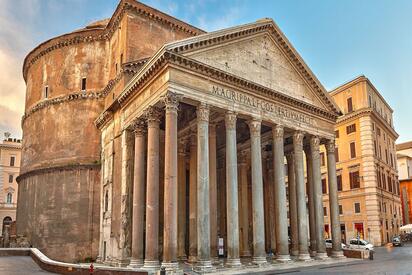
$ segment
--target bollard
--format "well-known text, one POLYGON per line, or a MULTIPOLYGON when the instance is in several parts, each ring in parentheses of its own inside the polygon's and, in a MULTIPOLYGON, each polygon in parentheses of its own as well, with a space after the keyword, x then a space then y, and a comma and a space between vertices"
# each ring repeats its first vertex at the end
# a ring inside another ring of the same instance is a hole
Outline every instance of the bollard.
POLYGON ((370 260, 374 260, 373 253, 374 255, 374 251, 371 250, 369 253, 369 258, 370 260))
POLYGON ((161 267, 160 271, 160 275, 166 275, 166 268, 165 267, 161 267))

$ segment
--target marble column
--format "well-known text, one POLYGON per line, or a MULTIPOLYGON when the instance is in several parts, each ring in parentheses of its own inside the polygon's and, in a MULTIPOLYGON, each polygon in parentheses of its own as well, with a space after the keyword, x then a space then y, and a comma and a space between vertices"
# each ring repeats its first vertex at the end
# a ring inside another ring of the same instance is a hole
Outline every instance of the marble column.
POLYGON ((216 124, 210 122, 209 127, 209 176, 210 198, 210 243, 211 257, 217 260, 218 256, 218 238, 217 233, 218 227, 217 204, 217 195, 218 197, 217 188, 217 158, 216 135, 216 124))
POLYGON ((186 250, 185 246, 186 234, 186 196, 187 192, 186 187, 186 146, 187 140, 181 139, 178 149, 178 259, 182 261, 187 260, 186 250))
POLYGON ((180 98, 181 97, 168 91, 163 100, 165 104, 165 146, 164 181, 164 204, 163 249, 163 259, 162 266, 167 270, 174 271, 178 269, 177 254, 178 226, 177 224, 178 218, 177 214, 178 210, 178 184, 177 180, 178 172, 178 156, 177 131, 178 107, 180 98))
POLYGON ((229 111, 225 114, 226 137, 226 168, 227 208, 227 251, 228 249, 227 264, 230 267, 237 267, 241 266, 239 251, 239 237, 238 204, 238 185, 237 162, 237 151, 236 128, 236 113, 229 111))
POLYGON ((248 197, 248 170, 247 161, 246 156, 247 158, 247 153, 243 151, 239 155, 239 170, 240 196, 239 200, 240 210, 240 239, 241 249, 240 256, 245 257, 250 257, 251 255, 249 247, 249 220, 248 197))
POLYGON ((287 213, 286 202, 286 193, 284 169, 284 130, 281 125, 277 125, 272 129, 273 139, 273 158, 274 180, 275 209, 276 223, 276 242, 277 252, 276 259, 281 262, 290 261, 288 238, 287 213))
POLYGON ((138 268, 143 266, 144 252, 143 242, 144 234, 145 189, 145 156, 146 146, 145 142, 146 124, 143 119, 137 119, 133 122, 132 126, 135 135, 134 154, 134 170, 133 193, 132 227, 132 254, 129 267, 138 268))
POLYGON ((313 170, 311 150, 310 146, 306 146, 305 148, 306 166, 306 170, 307 174, 306 175, 307 179, 306 184, 306 188, 308 197, 309 219, 309 227, 310 245, 309 249, 311 258, 316 256, 316 227, 315 214, 314 199, 313 182, 314 184, 313 177, 313 170))
POLYGON ((336 172, 335 145, 335 140, 328 140, 326 145, 327 155, 327 164, 328 174, 329 192, 330 214, 331 225, 332 239, 332 252, 331 256, 336 258, 343 257, 343 253, 341 245, 341 237, 338 201, 337 179, 336 172))
POLYGON ((257 265, 266 264, 265 240, 264 231, 264 218, 263 191, 262 161, 261 149, 261 121, 257 119, 253 119, 249 121, 251 150, 251 168, 252 190, 252 206, 253 228, 253 257, 252 262, 257 265))
POLYGON ((298 220, 297 209, 296 185, 295 177, 294 158, 294 152, 292 151, 286 154, 288 170, 288 182, 289 204, 289 215, 290 227, 291 249, 291 256, 298 256, 299 254, 298 220))
POLYGON ((321 166, 319 145, 320 143, 318 137, 312 136, 310 140, 310 154, 312 162, 313 193, 314 211, 315 223, 316 253, 317 251, 316 259, 323 259, 327 258, 326 246, 323 234, 324 230, 324 222, 323 203, 323 199, 321 177, 321 166))
POLYGON ((145 251, 144 269, 157 269, 160 267, 159 262, 159 189, 159 133, 160 135, 159 127, 161 115, 161 110, 155 107, 150 107, 144 112, 147 119, 148 130, 147 155, 147 173, 146 196, 146 228, 145 251))
POLYGON ((212 271, 212 265, 210 255, 210 208, 209 201, 210 197, 209 182, 209 123, 209 107, 203 103, 198 106, 197 111, 197 160, 198 158, 197 165, 197 260, 196 271, 201 272, 212 271))
POLYGON ((190 263, 195 263, 197 258, 197 223, 196 219, 197 213, 197 147, 196 140, 197 142, 197 137, 196 133, 192 133, 190 140, 190 150, 189 171, 190 175, 189 176, 189 259, 188 259, 190 263))
POLYGON ((293 147, 295 159, 294 158, 295 175, 297 202, 298 224, 299 248, 299 254, 298 259, 304 261, 311 259, 308 250, 308 225, 307 212, 305 191, 304 176, 303 146, 303 141, 304 135, 301 131, 296 131, 293 135, 293 147))

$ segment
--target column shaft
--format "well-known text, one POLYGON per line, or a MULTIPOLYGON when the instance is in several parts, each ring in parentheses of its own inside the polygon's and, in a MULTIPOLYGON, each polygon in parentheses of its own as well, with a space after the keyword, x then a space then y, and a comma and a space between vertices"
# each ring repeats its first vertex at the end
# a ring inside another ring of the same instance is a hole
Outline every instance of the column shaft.
POLYGON ((294 151, 287 153, 288 176, 288 180, 289 202, 289 215, 290 227, 291 249, 291 256, 299 256, 299 247, 298 226, 298 222, 297 205, 295 173, 294 158, 294 151))
POLYGON ((186 196, 187 192, 186 187, 186 144, 186 140, 181 143, 179 147, 178 166, 178 259, 183 261, 188 259, 187 258, 185 245, 186 235, 186 196))
POLYGON ((178 227, 177 222, 178 200, 178 186, 177 179, 178 167, 177 130, 177 115, 179 97, 175 94, 168 92, 164 98, 165 106, 166 104, 165 121, 165 157, 164 180, 164 209, 163 254, 163 260, 162 265, 168 270, 174 270, 178 268, 177 257, 177 244, 178 236, 177 231, 178 227))
POLYGON ((289 253, 288 234, 287 219, 286 198, 285 180, 284 169, 284 130, 282 126, 276 125, 273 129, 273 158, 274 180, 274 189, 276 208, 275 206, 276 224, 276 237, 277 257, 276 257, 278 261, 289 261, 290 259, 289 253))
POLYGON ((189 262, 192 263, 196 262, 197 252, 197 224, 196 220, 197 212, 197 148, 196 144, 197 136, 194 132, 191 137, 190 148, 189 173, 190 171, 189 186, 189 262))
POLYGON ((211 257, 216 258, 218 257, 218 239, 217 232, 218 228, 217 205, 217 195, 218 197, 217 188, 217 158, 216 135, 216 124, 209 124, 209 174, 210 196, 210 243, 211 257))
POLYGON ((326 246, 323 235, 324 229, 324 224, 323 201, 323 196, 321 186, 321 168, 319 144, 319 137, 311 137, 310 144, 310 151, 312 162, 312 168, 314 205, 315 225, 316 244, 317 258, 322 259, 327 257, 326 250, 326 246))
POLYGON ((307 212, 305 191, 304 176, 303 149, 303 140, 304 134, 298 131, 294 133, 293 138, 293 144, 295 159, 295 175, 297 198, 298 227, 299 243, 299 260, 310 260, 310 256, 308 252, 308 227, 307 212))
POLYGON ((240 254, 243 257, 247 257, 251 256, 249 246, 249 220, 248 197, 248 170, 246 156, 247 152, 242 152, 240 155, 239 175, 240 187, 240 199, 239 197, 240 205, 240 237, 242 250, 240 254))
POLYGON ((253 236, 253 263, 259 265, 267 263, 266 258, 264 228, 264 206, 262 198, 263 198, 263 185, 261 145, 261 121, 254 119, 249 122, 251 149, 251 161, 252 183, 252 190, 253 236))
POLYGON ((151 107, 146 110, 146 114, 148 127, 147 171, 146 203, 146 229, 145 252, 144 268, 151 269, 155 269, 159 268, 159 241, 158 243, 159 235, 159 133, 160 135, 159 126, 161 113, 160 110, 154 107, 151 107))
POLYGON ((334 140, 329 140, 326 145, 327 153, 328 174, 329 192, 330 214, 332 234, 332 257, 343 257, 343 254, 341 246, 341 237, 340 224, 338 202, 337 180, 336 171, 335 146, 334 140))
POLYGON ((309 218, 310 248, 310 253, 311 257, 315 257, 316 255, 316 228, 315 213, 313 183, 314 183, 313 178, 313 167, 311 151, 310 146, 307 146, 305 149, 306 162, 307 182, 306 186, 308 197, 309 218))
POLYGON ((227 265, 235 267, 241 265, 239 255, 239 232, 238 209, 238 185, 237 162, 237 151, 236 128, 236 114, 231 111, 227 112, 225 117, 226 131, 226 177, 227 199, 227 238, 228 254, 227 265))
POLYGON ((210 258, 210 208, 209 201, 210 197, 209 182, 209 133, 208 129, 209 125, 209 110, 208 106, 202 104, 198 106, 197 115, 197 160, 198 158, 197 165, 197 263, 196 270, 201 272, 212 269, 212 266, 210 258))
POLYGON ((146 152, 145 143, 145 139, 146 125, 142 119, 137 119, 133 124, 135 136, 134 157, 134 170, 133 193, 132 232, 132 255, 130 265, 130 267, 135 268, 142 266, 144 257, 143 253, 144 249, 143 245, 144 231, 145 192, 145 150, 146 152))

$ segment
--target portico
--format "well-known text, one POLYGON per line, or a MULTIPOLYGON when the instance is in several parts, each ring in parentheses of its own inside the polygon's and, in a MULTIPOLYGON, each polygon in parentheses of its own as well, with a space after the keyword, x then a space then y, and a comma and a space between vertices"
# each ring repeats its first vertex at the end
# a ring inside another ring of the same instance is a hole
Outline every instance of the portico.
MULTIPOLYGON (((266 242, 268 238, 275 253, 273 260, 284 262, 293 260, 306 261, 326 258, 323 218, 319 146, 327 145, 333 247, 331 256, 342 257, 336 182, 336 168, 334 154, 334 123, 339 112, 327 93, 271 19, 255 23, 199 36, 166 45, 148 61, 96 123, 102 132, 102 166, 109 170, 117 165, 106 151, 114 137, 133 134, 135 139, 124 139, 131 143, 125 147, 133 151, 133 158, 123 149, 121 171, 131 169, 134 173, 122 173, 122 200, 115 202, 124 205, 125 213, 120 218, 126 241, 125 253, 113 254, 112 264, 130 262, 130 266, 154 270, 162 266, 169 270, 178 270, 180 261, 190 260, 197 272, 214 271, 213 263, 218 254, 217 248, 218 238, 224 238, 225 266, 236 268, 242 266, 241 257, 250 257, 255 265, 266 265, 269 259, 266 242), (275 212, 265 216, 265 202, 275 212), (269 186, 273 194, 266 196, 264 186, 269 186), (265 226, 270 224, 274 230, 265 231, 265 226), (264 219, 272 214, 275 219, 264 219)), ((107 247, 101 246, 101 259, 107 258, 107 247)), ((112 173, 103 175, 105 182, 112 173)), ((100 243, 110 243, 109 238, 100 243)))

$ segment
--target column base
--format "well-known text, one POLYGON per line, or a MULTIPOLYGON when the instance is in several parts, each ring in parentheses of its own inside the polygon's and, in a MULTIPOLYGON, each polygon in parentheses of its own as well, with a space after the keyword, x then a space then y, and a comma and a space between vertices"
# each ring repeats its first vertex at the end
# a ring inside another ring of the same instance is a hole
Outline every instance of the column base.
POLYGON ((226 267, 227 266, 231 268, 235 268, 240 267, 242 266, 241 262, 239 258, 233 258, 231 259, 227 259, 226 263, 226 267))
POLYGON ((179 272, 179 266, 178 262, 162 262, 161 267, 163 269, 173 274, 179 274, 183 272, 179 272))
POLYGON ((299 250, 292 250, 291 253, 292 256, 299 256, 299 250))
POLYGON ((187 256, 185 255, 180 255, 182 256, 178 256, 178 260, 180 261, 184 261, 183 262, 188 260, 187 256))
POLYGON ((303 261, 307 262, 305 261, 310 261, 312 260, 309 253, 300 253, 298 257, 298 261, 303 261))
POLYGON ((142 267, 144 263, 143 259, 131 259, 131 260, 128 266, 130 268, 140 268, 142 267))
POLYGON ((250 251, 244 251, 240 253, 240 257, 251 257, 252 255, 250 251))
POLYGON ((291 261, 290 255, 277 255, 276 257, 276 261, 280 262, 281 263, 286 263, 291 261))
POLYGON ((144 264, 142 268, 143 269, 152 270, 156 270, 160 269, 160 264, 159 260, 144 260, 144 264))
POLYGON ((317 252, 313 250, 310 251, 310 256, 314 258, 317 256, 317 252))
POLYGON ((343 255, 343 251, 332 251, 331 253, 331 257, 334 258, 345 258, 344 253, 343 255))
POLYGON ((198 273, 211 273, 216 271, 216 269, 212 266, 212 262, 210 260, 206 261, 199 260, 195 266, 193 267, 193 271, 197 272, 198 273))
POLYGON ((252 262, 254 265, 261 266, 266 265, 268 263, 266 257, 262 256, 257 256, 252 258, 252 262))
POLYGON ((188 263, 189 263, 193 264, 197 262, 197 256, 189 255, 188 259, 188 263))
POLYGON ((98 255, 95 262, 98 263, 103 263, 102 258, 100 255, 98 255))
POLYGON ((328 256, 326 252, 318 252, 315 258, 317 260, 324 260, 328 259, 328 256))
POLYGON ((119 259, 117 262, 116 266, 119 267, 127 267, 129 265, 130 261, 126 259, 119 259))

